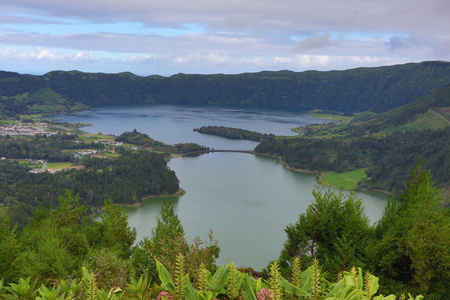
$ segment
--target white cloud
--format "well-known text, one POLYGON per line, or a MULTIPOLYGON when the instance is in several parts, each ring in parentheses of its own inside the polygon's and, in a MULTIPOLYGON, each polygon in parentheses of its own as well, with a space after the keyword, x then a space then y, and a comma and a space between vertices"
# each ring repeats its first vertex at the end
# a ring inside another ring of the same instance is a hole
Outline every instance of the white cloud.
POLYGON ((33 66, 40 69, 59 68, 99 69, 94 71, 114 71, 163 70, 169 72, 233 73, 265 69, 270 70, 284 68, 299 71, 308 69, 347 68, 436 59, 450 60, 449 42, 450 38, 450 2, 446 0, 410 0, 406 3, 402 1, 382 0, 377 1, 283 0, 275 2, 271 0, 206 0, 186 1, 176 0, 154 1, 130 0, 87 0, 67 1, 45 0, 1 0, 0 5, 0 62, 14 69, 13 60, 23 64, 27 61, 34 62, 33 66), (2 53, 10 53, 10 61, 2 53))
POLYGON ((35 47, 32 49, 22 49, 0 48, 0 61, 14 61, 16 60, 20 62, 37 61, 48 61, 66 63, 80 63, 95 62, 96 60, 95 56, 91 53, 80 52, 72 53, 65 53, 57 52, 46 49, 42 47, 35 47))

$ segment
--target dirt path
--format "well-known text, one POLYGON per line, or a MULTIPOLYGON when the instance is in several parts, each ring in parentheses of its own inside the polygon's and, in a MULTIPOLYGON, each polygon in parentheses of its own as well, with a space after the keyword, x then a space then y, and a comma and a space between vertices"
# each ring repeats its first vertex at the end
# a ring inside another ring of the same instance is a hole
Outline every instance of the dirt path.
POLYGON ((444 116, 440 113, 439 112, 432 109, 429 110, 431 111, 443 119, 449 123, 450 123, 450 120, 446 117, 444 116))

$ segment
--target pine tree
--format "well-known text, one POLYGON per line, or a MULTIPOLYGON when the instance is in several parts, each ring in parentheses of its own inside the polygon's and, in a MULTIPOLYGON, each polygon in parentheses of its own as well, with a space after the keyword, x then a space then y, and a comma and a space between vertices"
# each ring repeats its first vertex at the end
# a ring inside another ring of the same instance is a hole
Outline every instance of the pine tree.
POLYGON ((439 299, 444 295, 450 294, 450 288, 448 284, 450 277, 450 219, 441 204, 441 192, 432 181, 430 173, 417 165, 415 169, 411 172, 411 176, 399 198, 401 203, 397 208, 394 204, 387 208, 377 231, 381 237, 374 247, 372 254, 373 261, 377 262, 377 268, 385 277, 397 280, 417 289, 421 293, 426 295, 431 299, 439 299))

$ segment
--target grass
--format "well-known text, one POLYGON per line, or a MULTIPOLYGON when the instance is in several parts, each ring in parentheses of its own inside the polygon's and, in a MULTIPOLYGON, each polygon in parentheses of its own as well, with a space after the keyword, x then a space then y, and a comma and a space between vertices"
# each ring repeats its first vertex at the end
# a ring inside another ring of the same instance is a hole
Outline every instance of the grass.
POLYGON ((442 116, 437 113, 430 110, 424 114, 414 122, 407 125, 417 129, 418 130, 432 129, 433 130, 442 129, 448 126, 450 126, 450 123, 442 116))
POLYGON ((441 116, 437 113, 431 110, 421 115, 415 121, 405 125, 397 126, 393 128, 382 131, 385 133, 389 133, 397 131, 412 131, 431 130, 435 130, 442 129, 446 127, 450 126, 450 122, 448 122, 445 118, 441 116))
POLYGON ((326 119, 338 121, 343 122, 347 122, 351 121, 354 117, 352 116, 346 116, 335 114, 317 113, 309 113, 308 116, 314 118, 326 119))
POLYGON ((116 153, 108 152, 104 152, 103 155, 109 157, 117 157, 121 156, 120 154, 116 153))
POLYGON ((0 120, 0 124, 8 124, 10 125, 15 124, 19 124, 20 122, 20 121, 5 119, 4 120, 0 120))
POLYGON ((350 115, 346 115, 336 112, 332 112, 324 110, 318 109, 314 109, 307 114, 307 116, 314 118, 328 119, 346 123, 350 121, 360 114, 361 113, 358 113, 350 115))
POLYGON ((64 106, 56 104, 36 104, 28 107, 30 111, 48 112, 61 111, 67 110, 64 106))
POLYGON ((16 159, 15 161, 19 163, 20 164, 31 164, 29 162, 24 159, 16 159))
POLYGON ((356 189, 358 182, 367 177, 363 169, 358 169, 356 170, 341 173, 329 172, 323 172, 322 180, 325 184, 345 189, 352 190, 356 189))
POLYGON ((79 150, 69 149, 64 149, 66 150, 61 150, 62 153, 68 153, 73 154, 77 152, 78 151, 82 151, 78 149, 79 150))
POLYGON ((114 141, 115 137, 114 136, 99 134, 84 134, 79 136, 79 139, 88 142, 92 142, 100 140, 103 140, 114 141))
POLYGON ((47 169, 66 169, 70 168, 73 164, 69 162, 52 162, 47 164, 47 169))

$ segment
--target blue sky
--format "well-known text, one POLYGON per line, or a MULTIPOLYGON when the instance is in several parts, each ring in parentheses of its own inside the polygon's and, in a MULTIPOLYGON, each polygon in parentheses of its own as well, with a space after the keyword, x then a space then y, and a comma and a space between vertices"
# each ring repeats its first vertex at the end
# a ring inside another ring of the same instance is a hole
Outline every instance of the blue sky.
POLYGON ((450 61, 450 1, 446 0, 343 0, 339 1, 321 0, 310 1, 300 0, 193 0, 189 1, 171 0, 158 1, 152 0, 80 0, 66 1, 44 0, 1 0, 0 5, 0 69, 22 73, 41 74, 54 70, 74 70, 113 73, 128 71, 140 75, 150 75, 157 74, 166 76, 178 73, 197 73, 202 74, 225 73, 229 74, 286 69, 295 71, 344 69, 398 64, 431 60, 450 61))

